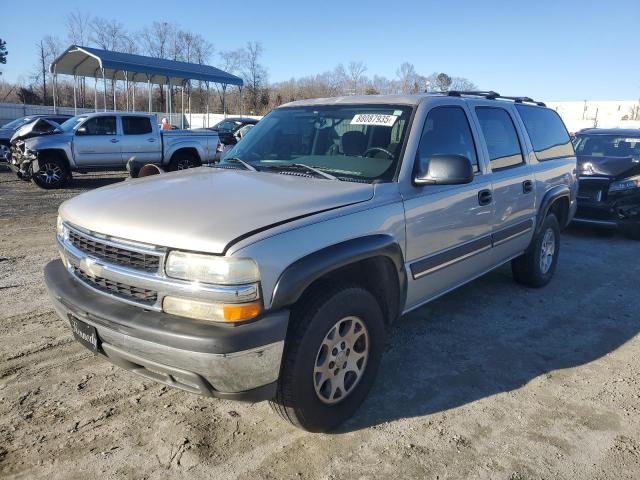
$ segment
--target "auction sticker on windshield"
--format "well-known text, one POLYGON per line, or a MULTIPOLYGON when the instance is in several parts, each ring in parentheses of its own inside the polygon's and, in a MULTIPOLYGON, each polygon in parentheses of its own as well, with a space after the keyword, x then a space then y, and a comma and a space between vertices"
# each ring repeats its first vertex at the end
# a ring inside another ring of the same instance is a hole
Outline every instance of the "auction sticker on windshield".
POLYGON ((351 125, 370 125, 385 126, 392 127, 399 116, 394 115, 361 113, 363 114, 356 114, 351 121, 351 125))

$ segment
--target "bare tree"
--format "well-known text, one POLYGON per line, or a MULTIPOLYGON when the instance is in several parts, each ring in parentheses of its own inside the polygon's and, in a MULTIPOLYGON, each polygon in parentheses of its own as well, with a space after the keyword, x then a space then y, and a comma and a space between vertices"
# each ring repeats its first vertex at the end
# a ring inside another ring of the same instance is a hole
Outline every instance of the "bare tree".
POLYGON ((67 29, 67 37, 70 43, 75 45, 86 46, 89 40, 91 29, 91 16, 87 13, 77 10, 68 14, 65 21, 67 29))
MULTIPOLYGON (((70 43, 74 45, 85 46, 89 43, 89 39, 91 30, 91 17, 88 13, 77 10, 66 15, 65 23, 67 28, 67 38, 70 43)), ((82 106, 85 107, 86 93, 86 86, 85 79, 82 77, 79 84, 80 88, 80 101, 82 106)))
POLYGON ((260 62, 264 50, 260 42, 248 42, 245 48, 242 70, 249 96, 250 105, 255 113, 259 110, 262 90, 265 86, 267 78, 267 72, 265 68, 260 62))
POLYGON ((60 40, 56 37, 49 35, 44 37, 36 44, 38 55, 37 63, 35 73, 33 76, 35 83, 40 83, 42 87, 41 96, 42 102, 46 105, 49 99, 47 85, 50 78, 49 66, 54 59, 60 54, 61 50, 60 40))
POLYGON ((359 62, 351 61, 347 68, 347 74, 353 94, 357 94, 359 85, 363 79, 364 73, 367 69, 366 65, 360 61, 359 62))
POLYGON ((417 74, 414 65, 408 62, 403 62, 400 66, 396 72, 396 76, 398 77, 399 81, 399 89, 403 94, 411 93, 414 88, 416 82, 417 74))
POLYGON ((90 41, 99 47, 105 50, 118 51, 124 51, 131 42, 126 31, 121 23, 116 20, 95 17, 90 24, 90 41))
POLYGON ((471 81, 463 77, 452 77, 451 82, 450 89, 460 91, 471 91, 478 90, 478 86, 471 81))

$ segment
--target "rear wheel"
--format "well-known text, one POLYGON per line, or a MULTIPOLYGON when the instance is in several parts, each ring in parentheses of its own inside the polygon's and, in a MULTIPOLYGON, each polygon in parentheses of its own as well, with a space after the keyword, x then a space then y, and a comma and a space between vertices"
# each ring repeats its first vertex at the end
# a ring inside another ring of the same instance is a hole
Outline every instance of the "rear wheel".
POLYGON ((33 172, 31 177, 34 183, 41 188, 46 189, 54 189, 63 187, 70 175, 69 170, 65 163, 58 159, 54 158, 50 158, 46 159, 40 160, 40 168, 37 172, 33 172))
POLYGON ((272 402, 272 406, 283 418, 299 428, 315 432, 330 431, 352 416, 367 395, 374 381, 383 351, 385 330, 383 313, 374 296, 368 291, 358 286, 345 286, 315 295, 293 314, 286 344, 276 398, 272 402))
POLYGON ((202 164, 201 163, 198 157, 192 153, 188 152, 178 152, 173 155, 169 164, 169 171, 175 171, 198 167, 202 164))
POLYGON ((550 212, 544 220, 541 227, 534 238, 528 250, 522 255, 511 262, 513 276, 517 282, 531 287, 541 287, 549 283, 556 269, 560 247, 560 230, 558 220, 554 214, 550 212))

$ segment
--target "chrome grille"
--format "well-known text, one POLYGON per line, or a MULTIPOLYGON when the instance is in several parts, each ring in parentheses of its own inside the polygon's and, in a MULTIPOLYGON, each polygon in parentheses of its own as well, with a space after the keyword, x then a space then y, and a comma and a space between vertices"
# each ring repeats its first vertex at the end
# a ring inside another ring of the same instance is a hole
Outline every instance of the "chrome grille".
POLYGON ((74 274, 80 279, 95 288, 104 292, 115 295, 124 299, 146 304, 152 305, 157 301, 158 295, 156 291, 133 286, 114 281, 100 277, 93 277, 86 274, 79 268, 73 267, 74 274))
POLYGON ((131 268, 148 272, 157 272, 160 264, 160 256, 148 254, 114 246, 107 243, 103 243, 92 238, 87 237, 78 232, 71 230, 69 233, 69 240, 71 244, 80 250, 93 256, 111 263, 131 268))

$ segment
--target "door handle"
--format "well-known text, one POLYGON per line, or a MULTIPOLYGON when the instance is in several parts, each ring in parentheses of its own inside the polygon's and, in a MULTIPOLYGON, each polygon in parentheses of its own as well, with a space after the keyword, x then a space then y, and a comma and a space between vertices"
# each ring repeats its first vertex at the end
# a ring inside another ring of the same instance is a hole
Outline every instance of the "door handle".
POLYGON ((491 204, 492 200, 492 191, 488 189, 485 189, 478 192, 478 203, 483 206, 491 204))
POLYGON ((110 140, 112 144, 113 143, 118 143, 119 141, 120 140, 114 138, 110 140))
POLYGON ((529 193, 533 191, 533 181, 531 180, 526 180, 522 182, 523 193, 529 193))
POLYGON ((151 138, 147 139, 148 142, 155 142, 155 139, 151 138))

